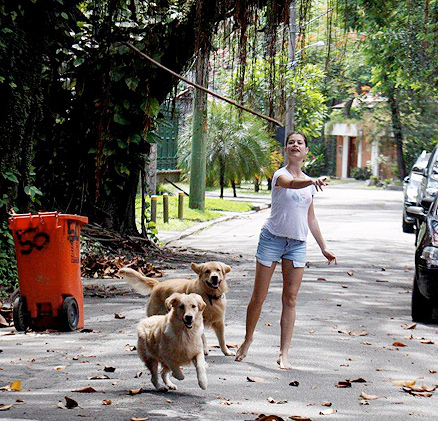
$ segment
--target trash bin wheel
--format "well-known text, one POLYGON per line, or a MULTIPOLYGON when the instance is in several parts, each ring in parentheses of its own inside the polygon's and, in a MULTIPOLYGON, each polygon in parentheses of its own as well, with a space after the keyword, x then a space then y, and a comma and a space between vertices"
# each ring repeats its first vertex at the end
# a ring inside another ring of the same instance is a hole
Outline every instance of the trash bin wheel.
POLYGON ((65 298, 61 309, 60 318, 61 329, 64 331, 72 331, 76 330, 79 319, 79 308, 76 299, 73 297, 69 296, 65 298))
POLYGON ((17 297, 13 304, 13 319, 14 325, 17 331, 25 331, 29 325, 28 314, 27 308, 26 301, 24 297, 17 297))

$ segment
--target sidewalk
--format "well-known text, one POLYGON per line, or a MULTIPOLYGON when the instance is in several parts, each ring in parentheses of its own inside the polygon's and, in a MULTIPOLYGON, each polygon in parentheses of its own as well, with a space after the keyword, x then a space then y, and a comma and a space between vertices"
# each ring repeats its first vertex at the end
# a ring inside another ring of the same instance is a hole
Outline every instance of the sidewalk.
MULTIPOLYGON (((201 231, 234 218, 239 217, 241 213, 230 212, 222 217, 209 221, 202 222, 182 231, 169 231, 163 230, 159 231, 157 236, 161 244, 165 246, 170 244, 175 241, 180 240, 201 231)), ((236 198, 229 196, 224 196, 224 199, 229 200, 236 200, 244 202, 250 202, 253 206, 253 210, 245 213, 249 214, 270 208, 270 196, 256 197, 250 195, 240 196, 236 198)), ((206 192, 206 197, 210 197, 219 198, 219 192, 206 192)))

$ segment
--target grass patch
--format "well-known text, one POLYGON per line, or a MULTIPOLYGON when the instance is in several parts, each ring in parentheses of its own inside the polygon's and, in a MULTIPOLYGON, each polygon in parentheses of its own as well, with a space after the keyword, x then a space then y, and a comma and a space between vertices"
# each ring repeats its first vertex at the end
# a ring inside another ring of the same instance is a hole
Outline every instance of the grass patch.
MULTIPOLYGON (((251 203, 246 202, 207 198, 205 200, 205 211, 201 211, 189 208, 189 199, 186 195, 184 198, 183 220, 178 220, 178 196, 174 195, 169 195, 169 223, 163 223, 163 198, 161 195, 157 197, 157 222, 156 227, 159 231, 164 230, 179 231, 187 229, 197 223, 216 219, 223 216, 224 212, 244 212, 252 210, 251 203)), ((141 212, 141 201, 139 196, 136 197, 136 220, 137 226, 140 230, 141 212)), ((147 199, 147 219, 150 220, 150 206, 151 200, 149 196, 147 199)))

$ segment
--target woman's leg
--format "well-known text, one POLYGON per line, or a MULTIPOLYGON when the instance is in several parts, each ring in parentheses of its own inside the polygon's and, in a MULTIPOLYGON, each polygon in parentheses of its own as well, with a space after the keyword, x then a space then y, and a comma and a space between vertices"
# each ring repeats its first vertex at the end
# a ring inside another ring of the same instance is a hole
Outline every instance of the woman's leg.
POLYGON ((277 361, 281 369, 292 369, 292 367, 288 361, 288 353, 290 346, 295 322, 296 316, 296 301, 298 292, 303 278, 304 268, 294 268, 291 260, 282 259, 283 288, 282 297, 281 329, 280 350, 279 357, 277 361))
POLYGON ((247 308, 246 321, 246 332, 244 341, 237 351, 235 359, 237 361, 242 361, 246 356, 253 339, 253 334, 261 312, 262 306, 266 298, 271 278, 276 266, 276 262, 272 263, 271 267, 262 266, 257 260, 254 286, 252 295, 247 308))

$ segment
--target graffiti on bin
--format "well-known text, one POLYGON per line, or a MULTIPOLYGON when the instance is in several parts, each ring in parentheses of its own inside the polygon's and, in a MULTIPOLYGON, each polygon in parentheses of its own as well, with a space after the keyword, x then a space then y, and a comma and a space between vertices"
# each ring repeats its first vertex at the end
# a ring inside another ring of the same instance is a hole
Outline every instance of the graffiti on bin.
POLYGON ((68 241, 70 242, 71 258, 71 263, 79 263, 80 261, 80 242, 79 244, 80 234, 79 236, 80 230, 79 226, 75 221, 69 220, 68 221, 68 241))
POLYGON ((24 248, 20 250, 20 254, 26 255, 30 254, 34 248, 37 250, 41 250, 48 244, 50 240, 50 236, 46 233, 42 232, 35 232, 38 230, 35 228, 30 228, 24 231, 20 230, 16 231, 16 233, 19 244, 24 248), (32 236, 27 234, 31 234, 36 233, 32 236), (28 238, 25 240, 23 240, 23 237, 28 238))

